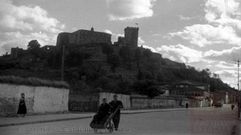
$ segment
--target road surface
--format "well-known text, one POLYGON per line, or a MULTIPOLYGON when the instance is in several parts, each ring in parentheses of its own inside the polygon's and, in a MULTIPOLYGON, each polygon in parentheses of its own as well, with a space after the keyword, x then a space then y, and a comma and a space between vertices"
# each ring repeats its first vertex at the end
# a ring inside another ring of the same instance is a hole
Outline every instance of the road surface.
MULTIPOLYGON (((237 118, 237 111, 229 108, 204 108, 202 109, 189 109, 182 111, 155 112, 150 113, 128 114, 122 115, 121 120, 120 127, 119 131, 113 132, 112 135, 239 135, 240 122, 237 118)), ((26 125, 3 127, 0 128, 0 135, 94 135, 96 134, 89 126, 91 119, 87 118, 88 119, 83 119, 66 121, 45 123, 34 124, 30 125, 26 125)), ((97 132, 102 135, 111 134, 104 130, 102 130, 97 132)))

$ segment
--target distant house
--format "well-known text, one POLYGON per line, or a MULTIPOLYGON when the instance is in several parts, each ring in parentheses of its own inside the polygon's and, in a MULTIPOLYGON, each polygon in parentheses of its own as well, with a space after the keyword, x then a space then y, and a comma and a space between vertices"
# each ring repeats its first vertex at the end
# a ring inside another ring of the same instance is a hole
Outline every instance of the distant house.
POLYGON ((240 92, 236 90, 217 90, 213 92, 212 91, 211 96, 213 100, 214 104, 217 103, 224 103, 228 104, 232 103, 236 103, 240 100, 239 99, 240 92))
POLYGON ((182 95, 188 97, 208 97, 210 96, 209 91, 209 85, 207 84, 194 82, 188 81, 182 81, 175 83, 172 87, 170 93, 172 95, 182 95))

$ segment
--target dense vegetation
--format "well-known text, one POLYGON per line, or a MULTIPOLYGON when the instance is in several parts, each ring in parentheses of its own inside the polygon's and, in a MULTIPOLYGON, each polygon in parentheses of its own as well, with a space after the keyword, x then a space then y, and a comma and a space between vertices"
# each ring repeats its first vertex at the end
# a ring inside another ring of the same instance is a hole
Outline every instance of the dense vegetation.
MULTIPOLYGON (((166 85, 170 86, 175 82, 186 80, 210 84, 210 91, 232 89, 227 84, 223 83, 217 75, 211 73, 209 69, 197 70, 193 67, 180 63, 175 62, 168 59, 162 58, 161 54, 154 53, 147 49, 139 47, 140 48, 131 48, 124 46, 122 47, 104 44, 93 44, 84 46, 72 45, 67 45, 65 52, 65 71, 64 69, 65 79, 70 85, 71 93, 90 93, 102 91, 106 91, 122 93, 137 93, 147 95, 153 97, 163 93, 161 86, 166 85)), ((51 80, 60 80, 61 74, 61 62, 62 54, 61 49, 55 48, 49 51, 42 49, 37 41, 35 40, 29 42, 27 50, 16 58, 14 58, 8 55, 0 57, 0 75, 12 75, 24 77, 36 77, 51 80)))
POLYGON ((54 88, 69 88, 69 85, 65 82, 61 81, 45 80, 37 78, 32 77, 26 78, 19 77, 15 76, 0 76, 0 83, 13 84, 20 85, 37 86, 56 87, 54 88))

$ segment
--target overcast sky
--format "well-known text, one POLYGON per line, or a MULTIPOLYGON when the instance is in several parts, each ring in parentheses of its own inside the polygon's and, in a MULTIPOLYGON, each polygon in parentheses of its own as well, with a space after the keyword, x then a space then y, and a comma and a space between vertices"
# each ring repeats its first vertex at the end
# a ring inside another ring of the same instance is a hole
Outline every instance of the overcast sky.
POLYGON ((123 34, 123 29, 127 26, 136 26, 136 22, 140 28, 139 35, 139 44, 151 49, 153 51, 160 53, 165 57, 175 61, 182 62, 194 66, 198 69, 209 68, 212 72, 219 73, 222 80, 235 87, 237 83, 237 69, 235 61, 241 58, 240 51, 241 53, 241 0, 0 0, 0 55, 10 50, 10 48, 18 46, 26 48, 28 42, 33 39, 37 39, 42 45, 55 45, 57 34, 62 31, 72 32, 81 29, 89 29, 93 26, 96 31, 104 31, 113 34, 113 42, 118 35, 123 34))

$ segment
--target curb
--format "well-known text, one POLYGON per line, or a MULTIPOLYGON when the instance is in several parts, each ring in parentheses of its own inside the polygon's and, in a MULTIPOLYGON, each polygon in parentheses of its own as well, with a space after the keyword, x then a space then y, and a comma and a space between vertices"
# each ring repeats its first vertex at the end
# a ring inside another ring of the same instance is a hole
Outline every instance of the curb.
MULTIPOLYGON (((83 119, 92 118, 93 114, 92 114, 89 116, 76 117, 70 118, 63 118, 59 119, 45 120, 41 120, 26 122, 14 123, 4 124, 0 124, 0 127, 7 127, 11 126, 26 125, 31 124, 46 123, 54 122, 63 121, 67 121, 74 120, 83 119)), ((163 110, 159 109, 157 110, 150 110, 140 111, 126 112, 124 111, 120 113, 122 114, 126 114, 124 115, 133 114, 149 113, 156 112, 161 112, 176 111, 183 111, 187 109, 175 109, 163 110)))
POLYGON ((28 122, 14 123, 4 124, 0 125, 0 127, 7 127, 11 126, 26 125, 31 124, 46 123, 52 122, 65 121, 73 120, 82 119, 90 118, 93 116, 83 116, 85 117, 80 117, 68 118, 56 119, 48 120, 44 120, 32 121, 28 122))

